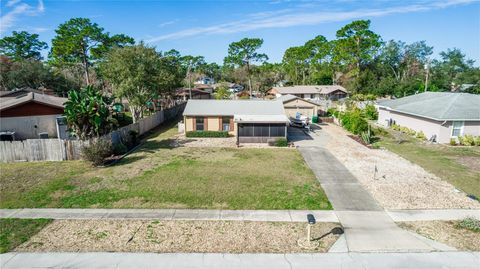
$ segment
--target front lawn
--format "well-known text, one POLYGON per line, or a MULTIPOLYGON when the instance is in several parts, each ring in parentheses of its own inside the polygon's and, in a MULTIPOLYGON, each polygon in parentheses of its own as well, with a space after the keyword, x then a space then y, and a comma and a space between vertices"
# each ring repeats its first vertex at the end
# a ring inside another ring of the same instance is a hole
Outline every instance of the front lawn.
POLYGON ((105 168, 93 168, 83 161, 18 163, 0 164, 1 175, 0 180, 0 208, 26 208, 45 207, 82 208, 192 208, 219 209, 332 209, 321 187, 297 150, 292 149, 196 148, 170 148, 170 138, 176 131, 173 125, 159 130, 136 152, 128 156, 117 165, 105 168))
POLYGON ((4 253, 12 250, 16 247, 25 242, 29 240, 29 238, 36 234, 44 227, 53 220, 47 219, 14 219, 10 218, 8 219, 0 219, 0 253, 4 253))
POLYGON ((452 146, 439 144, 429 144, 414 138, 403 135, 401 144, 388 133, 384 133, 376 144, 387 149, 420 166, 468 194, 472 194, 480 198, 480 147, 475 147, 452 146))

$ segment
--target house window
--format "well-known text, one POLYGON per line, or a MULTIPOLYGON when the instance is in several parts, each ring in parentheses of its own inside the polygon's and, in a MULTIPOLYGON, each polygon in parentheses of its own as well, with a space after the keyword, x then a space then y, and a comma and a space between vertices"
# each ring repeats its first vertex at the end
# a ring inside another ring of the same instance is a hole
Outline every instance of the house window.
POLYGON ((463 134, 464 122, 462 121, 455 121, 453 122, 452 131, 452 137, 456 137, 464 135, 463 134))
POLYGON ((225 131, 231 131, 230 129, 230 125, 231 117, 222 117, 222 130, 225 131))
POLYGON ((196 130, 199 131, 203 131, 204 129, 204 117, 196 117, 196 130))

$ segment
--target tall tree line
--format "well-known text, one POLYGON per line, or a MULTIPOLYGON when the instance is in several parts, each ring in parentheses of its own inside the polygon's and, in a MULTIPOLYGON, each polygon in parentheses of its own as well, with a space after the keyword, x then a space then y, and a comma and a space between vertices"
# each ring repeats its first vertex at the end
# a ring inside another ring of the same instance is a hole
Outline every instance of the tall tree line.
POLYGON ((331 40, 319 35, 301 45, 286 49, 281 63, 269 63, 267 55, 262 50, 263 40, 259 38, 244 38, 229 45, 223 65, 206 62, 203 56, 182 55, 175 50, 160 52, 142 43, 135 44, 133 38, 123 34, 111 34, 97 24, 85 18, 73 18, 57 27, 47 59, 43 60, 40 52, 47 48, 47 44, 39 40, 39 35, 21 31, 0 39, 0 86, 4 91, 22 87, 47 87, 61 93, 87 85, 91 85, 120 97, 133 99, 137 91, 141 97, 131 102, 139 104, 171 95, 179 86, 192 87, 194 81, 203 76, 211 77, 218 81, 234 82, 242 85, 251 92, 264 93, 274 85, 304 85, 340 84, 353 93, 402 96, 425 90, 433 91, 465 89, 470 92, 480 93, 480 69, 457 48, 441 52, 439 58, 433 59, 433 48, 423 41, 408 44, 398 40, 383 41, 381 37, 370 29, 370 20, 360 20, 347 24, 336 32, 335 39, 331 40), (120 72, 127 81, 120 81, 120 72))

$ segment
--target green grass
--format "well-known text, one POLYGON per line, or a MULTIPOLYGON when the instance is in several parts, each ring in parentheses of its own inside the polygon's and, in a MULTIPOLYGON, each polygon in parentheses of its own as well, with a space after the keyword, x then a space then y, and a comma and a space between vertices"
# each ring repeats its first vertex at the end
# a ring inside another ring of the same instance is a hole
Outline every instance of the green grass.
POLYGON ((44 227, 53 220, 47 219, 16 219, 8 218, 6 219, 0 219, 0 253, 4 253, 12 250, 16 247, 25 242, 31 237, 40 231, 44 227))
POLYGON ((480 171, 479 167, 480 161, 480 147, 453 147, 448 145, 430 144, 425 143, 417 139, 405 136, 403 142, 399 143, 391 136, 385 133, 380 136, 380 140, 374 145, 383 147, 422 167, 426 170, 434 174, 468 194, 472 194, 480 198, 480 171))
POLYGON ((175 126, 171 125, 158 130, 150 136, 142 147, 115 166, 103 168, 95 168, 82 161, 23 163, 0 164, 1 173, 0 180, 0 208, 44 207, 77 208, 183 208, 228 209, 332 209, 321 187, 297 150, 290 149, 184 148, 170 148, 170 139, 176 132, 175 126))

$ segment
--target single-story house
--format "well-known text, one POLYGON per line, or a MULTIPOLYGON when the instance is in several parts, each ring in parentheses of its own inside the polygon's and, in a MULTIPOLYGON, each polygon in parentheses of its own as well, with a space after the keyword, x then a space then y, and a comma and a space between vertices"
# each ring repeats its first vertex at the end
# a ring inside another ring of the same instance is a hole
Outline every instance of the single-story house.
POLYGON ((185 100, 186 100, 190 99, 190 98, 190 94, 192 97, 191 99, 211 99, 212 98, 212 94, 211 93, 200 89, 192 88, 191 90, 187 88, 181 88, 176 91, 176 95, 178 99, 185 100))
POLYGON ((339 85, 296 85, 298 86, 278 87, 274 87, 268 91, 268 93, 277 97, 290 94, 308 100, 320 101, 321 100, 337 100, 348 97, 348 91, 343 87, 339 85))
POLYGON ((23 87, 25 88, 19 88, 9 91, 2 91, 0 94, 0 98, 5 101, 5 100, 14 99, 20 96, 23 96, 29 93, 34 93, 44 95, 56 96, 55 92, 51 89, 41 88, 37 89, 33 89, 28 87, 23 87))
POLYGON ((40 94, 33 92, 29 92, 14 98, 8 98, 0 97, 0 131, 5 132, 15 132, 15 139, 26 139, 39 138, 39 133, 47 133, 49 137, 57 137, 57 117, 61 117, 64 112, 64 104, 68 99, 49 95, 40 94))
POLYGON ((418 132, 422 131, 428 139, 434 139, 440 143, 448 143, 451 138, 456 138, 467 134, 476 136, 480 136, 480 95, 464 93, 440 92, 426 92, 397 99, 380 101, 377 104, 379 114, 378 121, 379 124, 387 127, 393 124, 410 128, 418 132))
POLYGON ((320 109, 320 106, 316 103, 312 101, 308 100, 289 94, 280 96, 276 100, 282 101, 286 115, 291 118, 295 118, 299 115, 305 116, 311 119, 313 116, 317 116, 320 109))
POLYGON ((189 100, 183 113, 185 126, 185 132, 194 131, 228 131, 230 135, 237 137, 237 143, 265 143, 271 140, 287 137, 287 124, 289 121, 285 114, 282 102, 277 100, 273 101, 259 100, 189 100))

